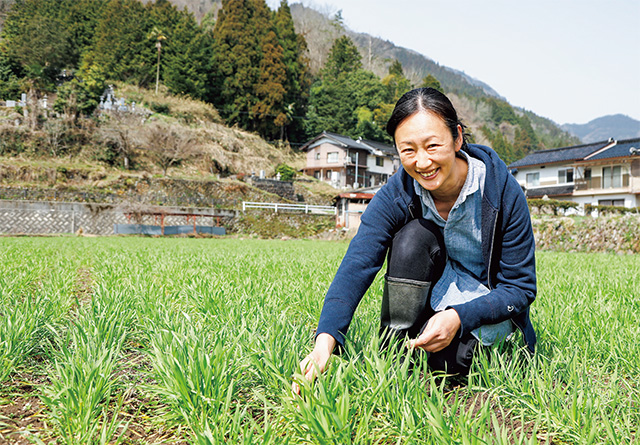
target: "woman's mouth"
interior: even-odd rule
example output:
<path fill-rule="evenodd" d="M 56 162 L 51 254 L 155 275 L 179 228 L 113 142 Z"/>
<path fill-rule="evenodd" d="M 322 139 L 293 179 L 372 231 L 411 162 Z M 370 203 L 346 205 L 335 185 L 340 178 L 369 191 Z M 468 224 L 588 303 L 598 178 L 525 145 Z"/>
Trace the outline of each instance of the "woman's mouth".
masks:
<path fill-rule="evenodd" d="M 434 169 L 424 172 L 417 172 L 421 177 L 428 180 L 429 179 L 433 178 L 438 173 L 439 169 L 440 168 L 434 168 Z"/>

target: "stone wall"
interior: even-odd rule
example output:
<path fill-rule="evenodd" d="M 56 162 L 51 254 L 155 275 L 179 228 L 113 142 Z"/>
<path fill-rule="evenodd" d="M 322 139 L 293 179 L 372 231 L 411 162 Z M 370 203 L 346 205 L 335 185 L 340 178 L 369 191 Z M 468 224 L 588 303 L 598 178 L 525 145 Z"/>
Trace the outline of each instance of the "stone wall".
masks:
<path fill-rule="evenodd" d="M 262 179 L 254 177 L 250 179 L 253 186 L 267 192 L 275 194 L 285 199 L 292 201 L 297 201 L 299 200 L 297 196 L 292 182 L 269 179 Z"/>
<path fill-rule="evenodd" d="M 590 217 L 569 217 L 533 216 L 532 222 L 537 249 L 570 252 L 603 252 L 633 254 L 640 253 L 640 215 L 629 214 L 625 215 Z"/>

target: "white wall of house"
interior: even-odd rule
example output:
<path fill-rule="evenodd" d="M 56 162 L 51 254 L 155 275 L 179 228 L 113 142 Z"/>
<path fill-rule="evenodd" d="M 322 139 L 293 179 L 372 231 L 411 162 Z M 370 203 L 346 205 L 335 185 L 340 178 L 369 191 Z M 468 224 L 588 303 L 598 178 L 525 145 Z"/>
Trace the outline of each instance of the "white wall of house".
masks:
<path fill-rule="evenodd" d="M 569 184 L 573 184 L 576 176 L 576 171 L 571 165 L 556 165 L 528 167 L 519 168 L 515 177 L 521 186 L 531 189 L 546 187 Z"/>
<path fill-rule="evenodd" d="M 636 207 L 640 205 L 640 197 L 638 193 L 640 186 L 640 178 L 631 176 L 631 164 L 613 161 L 609 162 L 596 165 L 585 165 L 573 166 L 569 164 L 546 166 L 542 169 L 540 166 L 519 168 L 516 177 L 519 184 L 529 190 L 566 184 L 572 184 L 585 178 L 585 169 L 590 171 L 589 188 L 580 190 L 576 189 L 571 197 L 561 198 L 577 202 L 582 206 L 586 204 L 597 205 L 613 205 L 629 207 Z"/>
<path fill-rule="evenodd" d="M 614 205 L 628 207 L 634 207 L 638 206 L 637 197 L 627 193 L 612 193 L 610 194 L 605 194 L 574 196 L 570 198 L 570 200 L 578 203 L 582 206 L 586 204 L 597 205 L 605 204 L 606 205 Z"/>
<path fill-rule="evenodd" d="M 392 157 L 386 156 L 369 155 L 367 158 L 367 169 L 370 176 L 375 175 L 373 176 L 379 178 L 368 185 L 373 186 L 378 185 L 382 182 L 384 182 L 395 172 L 394 161 Z"/>

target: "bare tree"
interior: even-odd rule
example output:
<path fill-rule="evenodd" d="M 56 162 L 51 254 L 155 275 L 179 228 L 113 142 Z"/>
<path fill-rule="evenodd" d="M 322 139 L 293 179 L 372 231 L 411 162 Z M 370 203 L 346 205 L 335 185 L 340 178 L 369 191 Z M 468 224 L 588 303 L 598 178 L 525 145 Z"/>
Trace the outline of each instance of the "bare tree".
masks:
<path fill-rule="evenodd" d="M 165 177 L 169 167 L 177 165 L 187 160 L 196 154 L 195 143 L 195 138 L 188 134 L 185 129 L 165 124 L 155 123 L 146 127 L 143 131 L 141 137 L 145 151 L 155 164 L 161 168 Z"/>
<path fill-rule="evenodd" d="M 108 117 L 108 121 L 100 127 L 100 136 L 102 141 L 114 148 L 119 155 L 123 157 L 123 165 L 125 169 L 130 169 L 130 162 L 138 147 L 138 139 L 137 135 L 141 124 L 141 117 L 135 114 L 124 112 L 113 112 L 109 114 L 104 115 Z"/>

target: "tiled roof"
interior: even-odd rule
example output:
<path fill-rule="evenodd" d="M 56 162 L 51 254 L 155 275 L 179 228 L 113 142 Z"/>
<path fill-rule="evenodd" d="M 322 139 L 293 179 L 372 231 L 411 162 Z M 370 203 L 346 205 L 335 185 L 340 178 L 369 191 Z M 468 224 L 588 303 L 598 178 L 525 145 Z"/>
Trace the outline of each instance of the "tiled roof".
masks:
<path fill-rule="evenodd" d="M 396 152 L 393 147 L 383 143 L 367 140 L 356 140 L 333 132 L 323 131 L 322 133 L 306 143 L 301 148 L 301 150 L 308 150 L 313 143 L 323 138 L 326 138 L 334 141 L 341 146 L 345 148 L 360 149 L 365 150 L 372 154 L 376 151 L 379 151 L 389 155 L 394 155 Z"/>
<path fill-rule="evenodd" d="M 363 139 L 362 142 L 385 154 L 390 155 L 396 155 L 397 153 L 396 149 L 392 146 L 381 142 L 374 141 Z"/>
<path fill-rule="evenodd" d="M 526 194 L 527 198 L 540 198 L 546 195 L 550 197 L 553 196 L 564 196 L 571 195 L 574 189 L 574 185 L 566 185 L 547 187 L 528 189 L 526 190 Z"/>
<path fill-rule="evenodd" d="M 639 153 L 640 155 L 640 138 L 633 138 L 635 139 L 630 139 L 618 141 L 615 145 L 600 152 L 592 156 L 586 157 L 588 158 L 584 160 L 592 161 L 590 160 L 598 160 L 623 157 L 632 156 L 636 156 L 640 157 L 639 155 L 632 155 L 629 150 L 633 147 L 639 149 Z"/>
<path fill-rule="evenodd" d="M 548 164 L 560 162 L 567 162 L 581 160 L 600 149 L 611 143 L 607 141 L 602 141 L 594 143 L 576 146 L 559 148 L 555 149 L 537 151 L 528 155 L 522 159 L 514 162 L 509 165 L 510 168 Z"/>

